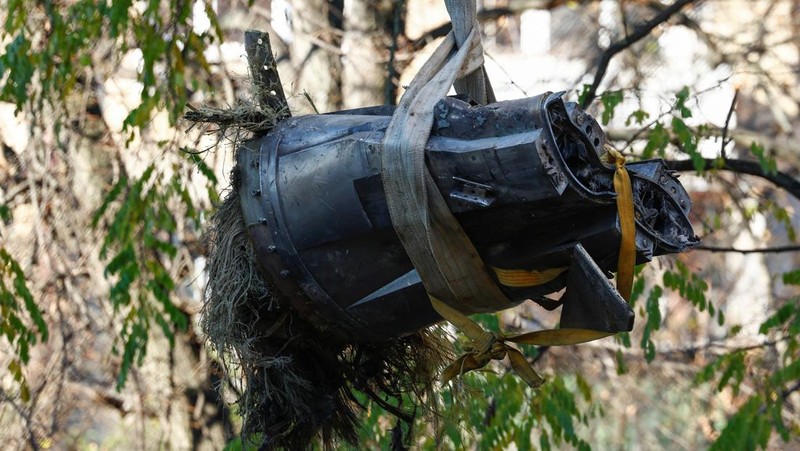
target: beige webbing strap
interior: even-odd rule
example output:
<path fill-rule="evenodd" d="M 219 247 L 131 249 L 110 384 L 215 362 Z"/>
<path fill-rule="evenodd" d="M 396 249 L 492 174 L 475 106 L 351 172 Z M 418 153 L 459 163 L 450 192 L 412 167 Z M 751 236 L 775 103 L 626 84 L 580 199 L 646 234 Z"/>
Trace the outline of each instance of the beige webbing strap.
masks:
<path fill-rule="evenodd" d="M 400 101 L 385 135 L 382 154 L 382 178 L 393 225 L 428 292 L 465 313 L 497 311 L 507 307 L 510 303 L 496 285 L 473 245 L 451 212 L 426 167 L 424 149 L 432 127 L 434 105 L 444 97 L 455 79 L 475 71 L 483 62 L 478 29 L 474 26 L 464 45 L 456 50 L 454 33 L 450 33 L 416 76 Z"/>
<path fill-rule="evenodd" d="M 464 46 L 472 30 L 478 28 L 476 0 L 470 0 L 460 1 L 456 0 L 444 0 L 450 16 L 457 48 Z M 478 69 L 455 81 L 453 85 L 458 94 L 466 94 L 473 100 L 481 104 L 495 103 L 495 96 L 483 65 Z M 481 49 L 481 59 L 483 54 Z"/>

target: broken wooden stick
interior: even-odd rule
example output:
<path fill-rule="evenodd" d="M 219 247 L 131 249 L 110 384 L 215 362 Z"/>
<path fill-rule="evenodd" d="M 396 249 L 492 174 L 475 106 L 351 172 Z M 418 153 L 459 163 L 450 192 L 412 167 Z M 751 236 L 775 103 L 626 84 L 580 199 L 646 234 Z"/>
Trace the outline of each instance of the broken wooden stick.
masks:
<path fill-rule="evenodd" d="M 208 107 L 195 107 L 191 105 L 187 105 L 188 110 L 183 117 L 187 120 L 194 123 L 190 128 L 199 123 L 216 124 L 221 132 L 229 128 L 241 129 L 259 135 L 267 134 L 278 122 L 291 116 L 286 98 L 277 68 L 277 63 L 272 51 L 268 33 L 256 30 L 246 30 L 244 38 L 252 86 L 253 103 L 243 103 L 227 109 Z"/>

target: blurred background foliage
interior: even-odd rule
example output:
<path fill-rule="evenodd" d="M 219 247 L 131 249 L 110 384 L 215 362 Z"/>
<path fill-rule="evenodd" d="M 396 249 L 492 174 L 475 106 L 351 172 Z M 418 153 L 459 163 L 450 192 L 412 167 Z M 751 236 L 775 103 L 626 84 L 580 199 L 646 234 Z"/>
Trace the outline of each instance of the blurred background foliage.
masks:
<path fill-rule="evenodd" d="M 180 120 L 189 105 L 224 107 L 250 102 L 241 31 L 250 28 L 269 30 L 292 111 L 297 114 L 395 102 L 419 65 L 448 27 L 443 1 L 281 0 L 264 1 L 214 0 L 178 1 L 0 0 L 0 342 L 0 438 L 12 448 L 247 448 L 236 436 L 239 421 L 231 405 L 241 387 L 221 381 L 222 361 L 205 350 L 196 322 L 203 298 L 204 245 L 200 237 L 207 216 L 230 181 L 232 131 L 189 126 Z M 501 99 L 564 89 L 602 121 L 610 140 L 631 159 L 663 157 L 683 178 L 695 204 L 692 219 L 706 244 L 689 254 L 664 258 L 638 270 L 633 293 L 638 324 L 632 333 L 577 347 L 528 349 L 524 352 L 549 379 L 541 389 L 533 392 L 499 364 L 439 392 L 442 416 L 433 424 L 421 418 L 410 428 L 368 402 L 361 435 L 364 447 L 385 449 L 405 443 L 423 449 L 682 448 L 750 449 L 800 447 L 800 352 L 800 248 L 795 243 L 800 204 L 800 117 L 800 3 L 796 0 L 563 1 L 555 0 L 478 0 L 490 76 Z M 529 306 L 479 318 L 487 327 L 511 330 L 554 326 L 558 316 Z"/>

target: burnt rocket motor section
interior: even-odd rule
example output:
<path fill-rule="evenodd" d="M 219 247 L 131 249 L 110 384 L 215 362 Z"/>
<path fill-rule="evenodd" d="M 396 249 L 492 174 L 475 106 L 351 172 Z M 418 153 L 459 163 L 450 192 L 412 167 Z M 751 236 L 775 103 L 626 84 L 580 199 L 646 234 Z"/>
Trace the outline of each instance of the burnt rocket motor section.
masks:
<path fill-rule="evenodd" d="M 563 305 L 561 327 L 584 327 L 615 332 L 632 328 L 633 313 L 607 279 L 616 269 L 620 237 L 613 177 L 615 168 L 604 161 L 604 134 L 595 120 L 575 105 L 563 101 L 560 94 L 547 93 L 534 97 L 477 107 L 457 98 L 444 98 L 435 107 L 433 129 L 426 147 L 426 163 L 448 205 L 489 268 L 539 270 L 568 266 L 568 270 L 546 284 L 532 287 L 500 286 L 509 299 L 509 307 L 531 298 L 548 309 Z M 384 106 L 287 119 L 264 137 L 245 143 L 238 151 L 242 211 L 262 269 L 294 308 L 320 329 L 342 339 L 372 341 L 401 336 L 441 320 L 430 305 L 420 279 L 392 227 L 381 178 L 381 144 L 393 110 Z M 699 243 L 688 219 L 691 203 L 685 190 L 660 159 L 628 163 L 635 203 L 637 264 L 659 255 L 683 251 Z M 566 287 L 566 292 L 558 301 L 543 297 Z"/>

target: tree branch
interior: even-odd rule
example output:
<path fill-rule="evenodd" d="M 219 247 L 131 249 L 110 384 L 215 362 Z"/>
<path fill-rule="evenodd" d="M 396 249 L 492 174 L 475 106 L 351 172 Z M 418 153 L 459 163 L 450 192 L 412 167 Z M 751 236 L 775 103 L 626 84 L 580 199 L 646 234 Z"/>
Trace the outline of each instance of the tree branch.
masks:
<path fill-rule="evenodd" d="M 728 136 L 730 122 L 731 118 L 736 106 L 739 93 L 738 87 L 734 93 L 734 95 L 730 105 L 722 131 L 721 147 L 720 154 L 724 160 L 727 158 L 726 147 L 729 141 Z"/>
<path fill-rule="evenodd" d="M 629 35 L 624 39 L 609 46 L 601 56 L 595 76 L 591 85 L 584 95 L 581 105 L 584 110 L 597 97 L 597 90 L 605 75 L 611 60 L 615 55 L 626 49 L 648 35 L 653 29 L 669 20 L 674 15 L 680 11 L 685 6 L 697 0 L 676 0 L 674 3 L 657 14 L 654 18 L 638 27 Z"/>
<path fill-rule="evenodd" d="M 772 253 L 795 252 L 800 252 L 800 245 L 790 245 L 751 249 L 742 249 L 731 247 L 708 246 L 702 245 L 693 248 L 692 250 L 699 250 L 713 252 L 731 252 L 744 254 L 757 253 Z"/>
<path fill-rule="evenodd" d="M 765 172 L 759 162 L 727 158 L 729 159 L 704 159 L 705 167 L 751 175 L 762 178 L 785 190 L 796 198 L 800 200 L 800 181 L 780 171 L 770 172 Z M 694 161 L 690 160 L 669 160 L 665 162 L 670 169 L 678 171 L 695 171 Z"/>
<path fill-rule="evenodd" d="M 779 157 L 795 166 L 800 165 L 798 157 L 800 153 L 800 147 L 795 140 L 789 137 L 778 137 L 770 136 L 750 130 L 735 128 L 728 130 L 727 136 L 730 143 L 731 139 L 736 145 L 746 149 L 750 147 L 752 143 L 759 143 L 766 149 L 770 150 L 774 156 Z M 632 141 L 649 139 L 650 134 L 650 128 L 659 121 L 656 120 L 639 129 L 606 129 L 605 133 L 608 140 L 615 141 L 626 141 L 629 145 Z M 704 127 L 693 127 L 692 132 L 700 138 L 719 138 L 722 134 L 722 128 L 708 125 Z M 677 142 L 672 129 L 667 129 L 673 142 Z"/>

